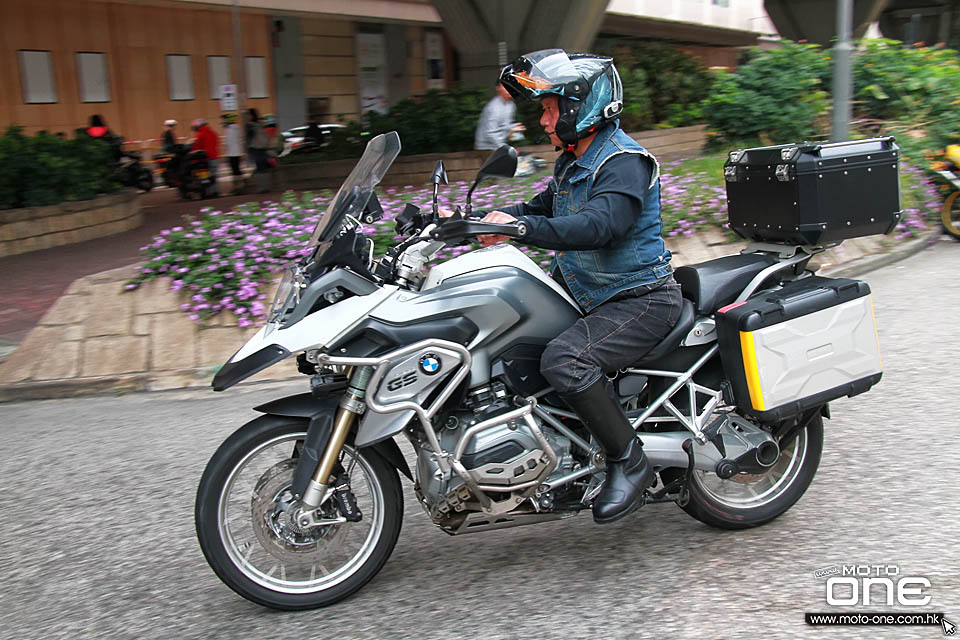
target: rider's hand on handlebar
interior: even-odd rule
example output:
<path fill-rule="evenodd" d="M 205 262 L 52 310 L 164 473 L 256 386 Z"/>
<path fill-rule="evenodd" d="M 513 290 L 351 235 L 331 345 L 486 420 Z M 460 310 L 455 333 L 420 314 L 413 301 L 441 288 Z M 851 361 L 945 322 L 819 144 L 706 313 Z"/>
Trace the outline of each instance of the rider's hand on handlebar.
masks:
<path fill-rule="evenodd" d="M 515 217 L 500 211 L 491 211 L 482 220 L 482 222 L 501 224 L 511 224 L 517 221 Z M 509 239 L 508 236 L 502 235 L 487 234 L 476 236 L 482 247 L 487 247 Z"/>
<path fill-rule="evenodd" d="M 450 217 L 454 215 L 454 211 L 442 207 L 438 207 L 438 213 L 440 218 L 446 218 Z"/>

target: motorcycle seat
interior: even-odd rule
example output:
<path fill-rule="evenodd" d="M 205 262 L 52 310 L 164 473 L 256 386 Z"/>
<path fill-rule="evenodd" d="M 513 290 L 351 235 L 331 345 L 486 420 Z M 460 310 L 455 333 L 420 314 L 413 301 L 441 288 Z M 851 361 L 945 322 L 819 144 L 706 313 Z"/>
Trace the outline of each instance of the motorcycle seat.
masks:
<path fill-rule="evenodd" d="M 769 255 L 757 254 L 739 254 L 714 259 L 697 264 L 678 267 L 675 271 L 675 278 L 680 285 L 684 297 L 692 302 L 698 314 L 711 314 L 719 308 L 733 302 L 753 278 L 761 271 L 776 262 L 775 258 Z"/>
<path fill-rule="evenodd" d="M 676 324 L 660 342 L 632 366 L 636 367 L 643 364 L 653 362 L 660 359 L 678 347 L 683 339 L 689 332 L 693 326 L 696 316 L 694 305 L 690 300 L 683 298 L 680 316 Z"/>

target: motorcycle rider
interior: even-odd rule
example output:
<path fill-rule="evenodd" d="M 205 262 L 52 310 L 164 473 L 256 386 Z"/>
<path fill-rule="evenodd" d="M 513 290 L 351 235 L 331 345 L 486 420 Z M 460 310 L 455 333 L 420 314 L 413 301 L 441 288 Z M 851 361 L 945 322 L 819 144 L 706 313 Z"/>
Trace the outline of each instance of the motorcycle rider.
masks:
<path fill-rule="evenodd" d="M 661 234 L 659 166 L 655 158 L 619 128 L 618 116 L 623 111 L 621 81 L 611 58 L 551 49 L 523 55 L 501 71 L 501 82 L 514 97 L 539 100 L 543 110 L 540 122 L 552 143 L 565 151 L 558 157 L 551 186 L 528 202 L 487 213 L 483 221 L 503 224 L 521 220 L 528 227 L 525 243 L 557 251 L 551 271 L 584 311 L 586 315 L 548 344 L 541 358 L 541 373 L 602 445 L 607 459 L 606 480 L 593 505 L 593 516 L 600 524 L 615 521 L 642 505 L 643 493 L 653 480 L 653 471 L 605 373 L 632 365 L 660 342 L 679 319 L 682 299 Z M 507 239 L 503 236 L 484 236 L 479 239 L 485 246 Z"/>
<path fill-rule="evenodd" d="M 192 128 L 195 133 L 195 140 L 192 147 L 193 151 L 203 150 L 207 155 L 210 174 L 213 181 L 216 182 L 217 174 L 217 161 L 219 157 L 219 137 L 203 118 L 196 118 L 192 124 Z"/>
<path fill-rule="evenodd" d="M 175 129 L 177 125 L 177 121 L 173 119 L 168 119 L 164 121 L 164 130 L 162 138 L 162 152 L 168 154 L 176 153 L 177 143 Z"/>

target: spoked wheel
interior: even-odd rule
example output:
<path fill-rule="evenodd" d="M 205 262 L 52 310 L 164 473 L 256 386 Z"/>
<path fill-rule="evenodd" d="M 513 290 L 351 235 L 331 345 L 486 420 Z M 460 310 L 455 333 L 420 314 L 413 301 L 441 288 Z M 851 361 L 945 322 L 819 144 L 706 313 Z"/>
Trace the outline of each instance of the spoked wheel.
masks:
<path fill-rule="evenodd" d="M 945 232 L 956 240 L 960 242 L 960 202 L 956 202 L 960 195 L 960 191 L 955 191 L 945 200 L 941 213 L 941 222 Z"/>
<path fill-rule="evenodd" d="M 341 454 L 338 490 L 344 498 L 355 502 L 360 512 L 360 521 L 350 522 L 341 514 L 336 497 L 331 497 L 318 509 L 316 526 L 301 527 L 293 516 L 299 506 L 291 490 L 297 454 L 306 434 L 305 422 L 278 424 L 272 419 L 259 418 L 244 426 L 224 442 L 208 464 L 198 488 L 196 508 L 197 535 L 206 558 L 221 580 L 240 595 L 263 606 L 288 610 L 316 608 L 340 601 L 364 585 L 382 568 L 398 539 L 402 517 L 402 493 L 396 471 L 374 452 L 345 445 Z"/>
<path fill-rule="evenodd" d="M 780 458 L 764 474 L 738 474 L 724 480 L 714 473 L 695 469 L 688 487 L 689 499 L 682 507 L 688 514 L 706 524 L 723 529 L 742 529 L 766 524 L 781 515 L 796 503 L 810 485 L 819 465 L 823 440 L 823 424 L 821 415 L 817 415 L 786 442 L 781 445 Z M 664 472 L 671 479 L 683 472 L 671 469 Z"/>

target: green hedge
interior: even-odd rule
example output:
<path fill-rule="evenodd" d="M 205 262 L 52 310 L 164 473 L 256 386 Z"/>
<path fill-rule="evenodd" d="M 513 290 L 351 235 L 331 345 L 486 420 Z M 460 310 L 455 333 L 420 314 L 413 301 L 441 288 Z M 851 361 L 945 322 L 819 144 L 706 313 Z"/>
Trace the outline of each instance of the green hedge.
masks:
<path fill-rule="evenodd" d="M 852 57 L 854 135 L 896 135 L 902 147 L 918 162 L 924 153 L 960 141 L 960 62 L 956 51 L 941 48 L 913 47 L 894 40 L 875 39 L 862 42 Z M 711 95 L 703 102 L 703 112 L 716 142 L 728 145 L 732 141 L 754 139 L 769 143 L 829 136 L 829 114 L 833 64 L 831 51 L 815 45 L 784 42 L 779 50 L 749 50 L 735 73 L 719 72 Z"/>
<path fill-rule="evenodd" d="M 390 131 L 398 131 L 402 144 L 401 155 L 453 152 L 472 149 L 474 144 L 474 132 L 483 108 L 491 96 L 491 92 L 480 89 L 467 89 L 455 88 L 445 92 L 432 90 L 421 96 L 411 97 L 397 103 L 384 115 L 369 110 L 360 120 L 348 122 L 346 127 L 333 132 L 328 145 L 318 152 L 310 154 L 293 154 L 280 159 L 281 163 L 293 163 L 356 157 L 361 155 L 368 139 L 373 136 Z"/>
<path fill-rule="evenodd" d="M 735 73 L 718 71 L 711 93 L 702 103 L 703 115 L 719 141 L 724 144 L 732 140 L 758 139 L 766 143 L 800 140 L 821 132 L 823 120 L 830 102 L 826 91 L 829 87 L 830 59 L 819 46 L 784 41 L 782 48 L 770 50 L 750 50 Z"/>
<path fill-rule="evenodd" d="M 10 127 L 0 139 L 0 209 L 52 205 L 67 201 L 89 200 L 100 194 L 115 191 L 119 186 L 112 179 L 114 167 L 112 151 L 107 143 L 81 135 L 71 141 L 43 132 L 31 137 L 23 135 L 21 127 Z"/>

